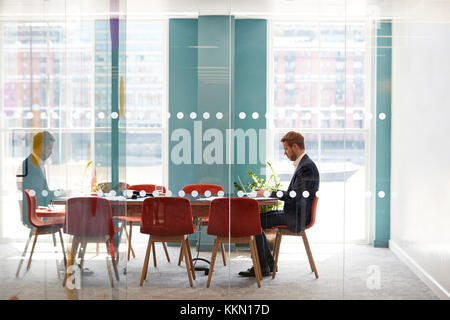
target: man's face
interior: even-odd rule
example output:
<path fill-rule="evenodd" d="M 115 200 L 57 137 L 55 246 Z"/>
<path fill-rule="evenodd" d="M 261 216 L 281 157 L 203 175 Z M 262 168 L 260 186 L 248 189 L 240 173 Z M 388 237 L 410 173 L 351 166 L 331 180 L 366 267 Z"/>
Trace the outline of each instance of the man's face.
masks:
<path fill-rule="evenodd" d="M 48 159 L 52 153 L 53 148 L 54 144 L 53 140 L 52 142 L 45 143 L 43 146 L 43 149 L 41 155 L 41 159 L 44 161 Z"/>
<path fill-rule="evenodd" d="M 296 152 L 295 154 L 294 149 L 296 146 L 294 143 L 291 148 L 286 142 L 283 142 L 283 147 L 285 152 L 284 153 L 289 160 L 294 161 L 297 159 Z"/>

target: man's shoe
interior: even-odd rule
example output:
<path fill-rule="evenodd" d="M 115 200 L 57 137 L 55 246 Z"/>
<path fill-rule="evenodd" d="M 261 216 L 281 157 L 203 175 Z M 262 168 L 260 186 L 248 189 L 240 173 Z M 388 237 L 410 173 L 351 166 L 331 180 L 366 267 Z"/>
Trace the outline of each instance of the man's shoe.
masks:
<path fill-rule="evenodd" d="M 239 276 L 240 275 L 244 277 L 255 277 L 255 274 L 254 267 L 250 268 L 248 270 L 239 272 Z M 269 276 L 270 270 L 270 269 L 267 265 L 265 268 L 261 268 L 262 277 L 264 277 Z"/>

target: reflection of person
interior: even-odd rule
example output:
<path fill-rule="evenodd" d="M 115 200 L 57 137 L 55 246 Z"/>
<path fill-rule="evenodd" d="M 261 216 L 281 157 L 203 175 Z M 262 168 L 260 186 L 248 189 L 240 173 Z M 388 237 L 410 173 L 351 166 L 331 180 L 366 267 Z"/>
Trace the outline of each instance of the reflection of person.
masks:
<path fill-rule="evenodd" d="M 19 190 L 23 191 L 27 189 L 33 190 L 35 192 L 36 200 L 36 206 L 48 206 L 54 197 L 54 192 L 49 190 L 47 182 L 45 169 L 44 165 L 45 161 L 51 156 L 55 140 L 52 134 L 47 131 L 42 131 L 33 136 L 32 143 L 32 153 L 23 161 L 22 166 L 19 170 L 17 177 L 22 178 L 22 182 L 18 181 Z M 26 201 L 23 201 L 22 204 L 24 221 L 26 221 Z M 22 199 L 25 199 L 24 194 Z"/>
<path fill-rule="evenodd" d="M 267 229 L 281 225 L 287 225 L 290 231 L 295 232 L 300 232 L 310 223 L 312 202 L 319 187 L 319 173 L 317 167 L 305 152 L 304 137 L 299 133 L 290 130 L 281 140 L 287 158 L 293 162 L 295 169 L 294 173 L 287 191 L 276 190 L 271 193 L 270 197 L 277 197 L 284 202 L 284 206 L 283 210 L 260 213 L 261 225 L 263 229 Z M 264 232 L 255 237 L 262 274 L 263 276 L 267 276 L 273 269 L 274 259 Z M 254 269 L 251 268 L 246 271 L 240 272 L 240 276 L 254 276 Z M 261 197 L 268 194 L 265 190 L 257 189 L 257 196 Z"/>

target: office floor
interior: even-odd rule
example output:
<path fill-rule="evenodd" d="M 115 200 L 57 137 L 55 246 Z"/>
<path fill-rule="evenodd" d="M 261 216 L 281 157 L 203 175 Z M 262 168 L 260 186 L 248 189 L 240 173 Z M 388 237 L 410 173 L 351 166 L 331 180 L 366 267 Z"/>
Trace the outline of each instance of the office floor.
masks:
<path fill-rule="evenodd" d="M 95 245 L 89 245 L 84 266 L 94 272 L 83 277 L 81 290 L 69 290 L 62 287 L 62 273 L 58 278 L 56 258 L 62 257 L 59 250 L 56 254 L 52 242 L 38 242 L 30 270 L 26 272 L 26 260 L 18 278 L 14 277 L 24 244 L 20 242 L 0 244 L 0 299 L 9 299 L 14 296 L 20 299 L 207 299 L 373 299 L 438 299 L 436 295 L 388 249 L 374 248 L 368 245 L 350 245 L 310 244 L 320 276 L 317 280 L 311 272 L 303 246 L 293 238 L 287 238 L 282 244 L 279 262 L 279 272 L 274 280 L 271 276 L 263 278 L 260 289 L 258 289 L 254 278 L 243 278 L 238 276 L 238 272 L 252 266 L 248 251 L 232 252 L 226 268 L 223 265 L 220 253 L 217 258 L 210 289 L 206 288 L 207 275 L 197 270 L 193 288 L 189 284 L 184 263 L 177 265 L 179 248 L 168 246 L 171 262 L 167 262 L 161 244 L 156 245 L 158 267 L 154 267 L 150 258 L 149 273 L 143 287 L 139 287 L 139 283 L 146 246 L 146 241 L 133 241 L 136 257 L 127 263 L 123 253 L 119 264 L 120 282 L 115 281 L 115 289 L 110 288 L 105 256 L 102 252 L 97 257 Z M 200 257 L 210 259 L 211 252 L 201 252 Z M 195 248 L 191 248 L 193 257 L 197 255 Z"/>

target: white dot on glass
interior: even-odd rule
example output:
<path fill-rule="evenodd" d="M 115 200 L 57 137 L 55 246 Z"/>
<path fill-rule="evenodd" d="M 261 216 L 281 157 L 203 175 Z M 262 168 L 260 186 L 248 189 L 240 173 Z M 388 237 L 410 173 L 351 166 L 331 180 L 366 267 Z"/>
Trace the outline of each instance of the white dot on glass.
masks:
<path fill-rule="evenodd" d="M 244 112 L 240 112 L 239 114 L 239 118 L 241 119 L 245 119 L 246 118 L 246 114 Z"/>
<path fill-rule="evenodd" d="M 271 117 L 269 113 L 266 113 L 265 116 L 266 119 L 270 119 L 270 117 Z"/>
<path fill-rule="evenodd" d="M 198 191 L 194 190 L 191 192 L 191 194 L 193 197 L 197 197 L 198 195 Z"/>
<path fill-rule="evenodd" d="M 139 193 L 139 194 L 141 197 L 145 197 L 146 195 L 146 191 L 145 190 L 141 190 Z"/>
<path fill-rule="evenodd" d="M 372 119 L 373 117 L 372 113 L 366 113 L 365 116 L 367 119 Z"/>
<path fill-rule="evenodd" d="M 211 192 L 208 190 L 206 190 L 204 194 L 206 197 L 210 197 L 211 196 Z"/>
<path fill-rule="evenodd" d="M 103 195 L 103 191 L 102 190 L 98 190 L 97 192 L 97 196 L 100 197 L 104 196 Z"/>
<path fill-rule="evenodd" d="M 296 196 L 296 192 L 293 190 L 289 192 L 289 196 L 292 198 L 295 198 Z"/>
<path fill-rule="evenodd" d="M 277 191 L 276 195 L 279 199 L 280 198 L 283 196 L 283 192 L 281 191 Z"/>
<path fill-rule="evenodd" d="M 372 192 L 370 191 L 368 191 L 365 193 L 366 197 L 367 198 L 373 197 L 372 196 Z"/>
<path fill-rule="evenodd" d="M 169 197 L 172 196 L 172 191 L 171 190 L 167 190 L 166 195 L 167 196 Z"/>
<path fill-rule="evenodd" d="M 270 191 L 266 190 L 265 192 L 264 190 L 264 197 L 269 197 L 270 195 Z"/>
<path fill-rule="evenodd" d="M 152 192 L 152 194 L 154 197 L 158 197 L 159 195 L 159 191 L 155 190 Z"/>
<path fill-rule="evenodd" d="M 208 112 L 204 112 L 203 114 L 203 118 L 205 119 L 209 119 L 210 118 L 210 114 Z"/>
<path fill-rule="evenodd" d="M 177 114 L 177 118 L 180 119 L 181 119 L 185 116 L 184 115 L 182 112 L 178 112 Z"/>
<path fill-rule="evenodd" d="M 309 192 L 305 190 L 306 191 L 303 191 L 302 195 L 304 198 L 308 198 L 310 194 L 309 193 Z"/>
<path fill-rule="evenodd" d="M 219 197 L 223 197 L 224 195 L 224 191 L 220 190 L 217 194 Z"/>
<path fill-rule="evenodd" d="M 34 116 L 32 112 L 28 112 L 26 116 L 27 119 L 32 119 Z"/>
<path fill-rule="evenodd" d="M 258 119 L 259 117 L 259 113 L 257 112 L 253 112 L 252 115 L 253 120 L 254 119 Z"/>
<path fill-rule="evenodd" d="M 385 196 L 385 192 L 383 191 L 379 191 L 378 194 L 379 199 L 380 198 L 384 198 Z"/>
<path fill-rule="evenodd" d="M 255 197 L 257 196 L 257 192 L 254 190 L 250 192 L 250 197 L 254 198 Z"/>
<path fill-rule="evenodd" d="M 386 114 L 384 113 L 380 113 L 379 115 L 379 119 L 382 120 L 386 119 Z"/>
<path fill-rule="evenodd" d="M 311 113 L 306 113 L 304 118 L 307 120 L 310 120 L 312 116 L 311 117 Z"/>
<path fill-rule="evenodd" d="M 133 191 L 131 190 L 126 190 L 126 196 L 128 197 L 132 197 L 133 193 Z"/>
<path fill-rule="evenodd" d="M 74 112 L 72 115 L 73 119 L 79 119 L 79 113 L 78 112 Z"/>
<path fill-rule="evenodd" d="M 59 197 L 61 194 L 62 193 L 58 190 L 54 191 L 54 193 L 55 197 Z"/>
<path fill-rule="evenodd" d="M 223 118 L 223 114 L 221 112 L 217 112 L 219 113 L 216 113 L 216 118 L 220 120 L 221 119 Z"/>
<path fill-rule="evenodd" d="M 319 198 L 320 196 L 320 191 L 317 191 L 315 194 L 315 196 Z"/>
<path fill-rule="evenodd" d="M 168 120 L 171 116 L 171 115 L 168 111 L 167 116 Z"/>
<path fill-rule="evenodd" d="M 36 193 L 34 190 L 30 190 L 29 193 L 30 196 L 33 197 L 37 194 Z"/>
<path fill-rule="evenodd" d="M 48 195 L 48 191 L 47 190 L 43 190 L 42 192 L 42 196 L 45 197 L 49 196 Z"/>
<path fill-rule="evenodd" d="M 243 197 L 244 196 L 244 192 L 241 190 L 240 189 L 237 193 L 238 197 Z"/>
<path fill-rule="evenodd" d="M 197 118 L 197 114 L 195 112 L 191 112 L 190 114 L 190 118 L 192 119 L 196 119 Z"/>
<path fill-rule="evenodd" d="M 100 119 L 104 119 L 105 116 L 103 112 L 99 112 L 98 114 L 98 118 Z"/>
<path fill-rule="evenodd" d="M 53 112 L 52 115 L 53 119 L 58 119 L 59 117 L 57 113 L 55 112 Z"/>
<path fill-rule="evenodd" d="M 91 113 L 90 112 L 86 112 L 85 115 L 86 118 L 89 119 L 91 118 Z"/>
<path fill-rule="evenodd" d="M 41 113 L 40 118 L 42 119 L 46 119 L 47 118 L 47 114 L 44 112 L 45 113 Z"/>
<path fill-rule="evenodd" d="M 298 118 L 298 114 L 296 113 L 294 113 L 290 116 L 294 119 L 297 119 Z"/>
<path fill-rule="evenodd" d="M 112 120 L 113 119 L 117 119 L 118 117 L 118 113 L 116 112 L 112 112 L 111 115 Z"/>
<path fill-rule="evenodd" d="M 184 197 L 185 196 L 185 192 L 182 190 L 181 189 L 178 193 L 179 197 Z"/>

